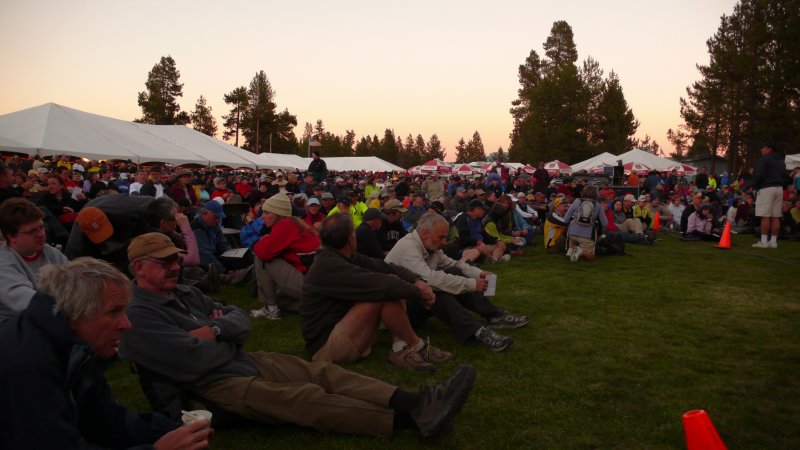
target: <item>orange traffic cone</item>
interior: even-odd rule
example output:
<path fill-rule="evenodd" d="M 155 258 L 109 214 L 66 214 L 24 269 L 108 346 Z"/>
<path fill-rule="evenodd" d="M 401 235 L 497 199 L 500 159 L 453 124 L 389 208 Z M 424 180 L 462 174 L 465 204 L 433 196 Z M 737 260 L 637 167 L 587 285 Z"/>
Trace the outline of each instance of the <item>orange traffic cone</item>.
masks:
<path fill-rule="evenodd" d="M 724 229 L 723 233 L 719 242 L 715 247 L 722 249 L 731 249 L 731 226 L 730 222 L 727 222 Z"/>
<path fill-rule="evenodd" d="M 652 229 L 659 233 L 661 228 L 660 217 L 660 213 L 656 212 L 654 217 Z"/>
<path fill-rule="evenodd" d="M 710 420 L 705 410 L 693 410 L 686 412 L 683 416 L 683 422 L 687 444 L 687 450 L 728 450 Z"/>

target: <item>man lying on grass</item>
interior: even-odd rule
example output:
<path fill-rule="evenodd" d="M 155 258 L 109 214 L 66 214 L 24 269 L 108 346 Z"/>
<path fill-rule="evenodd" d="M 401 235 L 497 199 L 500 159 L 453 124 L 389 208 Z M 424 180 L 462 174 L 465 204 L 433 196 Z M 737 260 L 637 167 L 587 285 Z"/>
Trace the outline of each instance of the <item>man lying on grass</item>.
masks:
<path fill-rule="evenodd" d="M 127 311 L 133 328 L 122 339 L 119 355 L 161 376 L 164 381 L 192 392 L 227 411 L 249 420 L 270 424 L 292 424 L 314 428 L 320 431 L 388 437 L 396 429 L 416 427 L 424 437 L 434 437 L 447 431 L 466 400 L 474 382 L 476 372 L 472 366 L 459 366 L 452 377 L 444 383 L 422 389 L 419 393 L 409 392 L 375 379 L 360 375 L 327 362 L 308 362 L 294 356 L 262 352 L 246 352 L 242 350 L 251 332 L 251 323 L 246 313 L 234 306 L 223 306 L 204 295 L 196 288 L 179 285 L 180 252 L 167 237 L 159 233 L 148 233 L 134 239 L 127 250 L 134 276 L 133 299 Z"/>

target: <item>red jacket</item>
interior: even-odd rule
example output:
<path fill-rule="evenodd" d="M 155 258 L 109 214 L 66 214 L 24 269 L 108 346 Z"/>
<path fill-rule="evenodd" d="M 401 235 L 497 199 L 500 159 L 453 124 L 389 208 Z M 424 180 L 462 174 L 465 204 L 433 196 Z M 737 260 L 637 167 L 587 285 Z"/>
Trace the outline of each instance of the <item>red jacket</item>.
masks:
<path fill-rule="evenodd" d="M 309 269 L 301 261 L 300 255 L 313 253 L 320 247 L 321 243 L 318 236 L 300 227 L 291 218 L 286 218 L 277 222 L 272 228 L 270 234 L 264 236 L 254 245 L 253 250 L 258 259 L 269 261 L 277 257 L 281 257 L 303 274 Z"/>

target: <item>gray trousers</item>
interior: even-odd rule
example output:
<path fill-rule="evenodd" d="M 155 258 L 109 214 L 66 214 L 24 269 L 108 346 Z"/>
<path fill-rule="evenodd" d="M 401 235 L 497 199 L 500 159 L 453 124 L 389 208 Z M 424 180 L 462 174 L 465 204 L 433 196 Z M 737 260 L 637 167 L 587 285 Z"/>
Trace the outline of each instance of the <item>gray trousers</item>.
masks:
<path fill-rule="evenodd" d="M 254 267 L 257 283 L 258 301 L 265 306 L 275 305 L 284 310 L 297 312 L 302 295 L 303 274 L 282 258 L 275 258 L 270 261 L 265 261 L 255 258 Z"/>

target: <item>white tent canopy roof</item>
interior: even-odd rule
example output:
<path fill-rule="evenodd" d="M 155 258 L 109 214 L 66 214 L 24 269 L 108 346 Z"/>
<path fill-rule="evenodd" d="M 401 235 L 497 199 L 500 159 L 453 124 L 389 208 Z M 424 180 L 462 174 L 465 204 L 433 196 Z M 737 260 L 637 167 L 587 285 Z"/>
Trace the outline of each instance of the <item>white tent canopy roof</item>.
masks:
<path fill-rule="evenodd" d="M 207 161 L 210 166 L 228 166 L 234 168 L 246 167 L 251 168 L 258 166 L 256 155 L 194 130 L 181 125 L 159 125 L 135 124 L 142 130 L 170 143 L 189 150 L 199 158 Z"/>
<path fill-rule="evenodd" d="M 323 158 L 326 163 L 328 170 L 342 171 L 357 170 L 376 172 L 383 172 L 406 171 L 402 168 L 374 156 L 368 157 L 337 157 Z M 307 159 L 306 165 L 304 169 L 308 167 L 311 159 Z"/>
<path fill-rule="evenodd" d="M 599 165 L 601 163 L 606 162 L 606 164 L 611 164 L 606 161 L 616 156 L 608 152 L 603 152 L 584 161 L 570 165 L 575 173 L 582 170 L 588 170 L 595 166 Z"/>
<path fill-rule="evenodd" d="M 798 154 L 790 155 L 786 155 L 785 159 L 785 163 L 786 167 L 788 170 L 792 170 L 796 167 L 800 167 L 800 153 Z"/>

